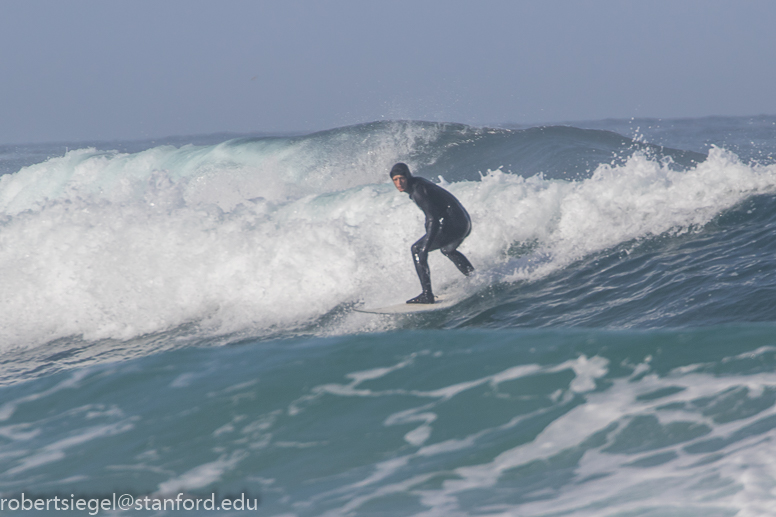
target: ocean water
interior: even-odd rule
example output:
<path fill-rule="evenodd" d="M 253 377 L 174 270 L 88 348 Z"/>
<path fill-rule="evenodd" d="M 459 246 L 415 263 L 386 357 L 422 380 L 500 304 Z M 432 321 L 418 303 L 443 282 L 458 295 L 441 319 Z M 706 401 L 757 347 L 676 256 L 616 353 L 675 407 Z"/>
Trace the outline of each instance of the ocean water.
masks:
<path fill-rule="evenodd" d="M 26 515 L 34 501 L 109 501 L 105 507 L 75 510 L 83 514 L 127 514 L 111 502 L 116 495 L 171 505 L 141 510 L 155 515 L 249 513 L 290 516 L 776 516 L 776 116 L 667 120 L 606 120 L 545 127 L 484 128 L 416 121 L 377 122 L 305 135 L 252 136 L 216 135 L 158 141 L 0 146 L 0 495 L 1 513 Z M 422 213 L 390 183 L 386 172 L 398 160 L 453 192 L 472 214 L 473 232 L 461 247 L 478 271 L 465 278 L 438 252 L 429 257 L 435 291 L 457 300 L 452 308 L 420 315 L 392 316 L 359 313 L 357 307 L 396 304 L 420 292 L 408 247 L 423 233 Z M 173 507 L 174 498 L 187 502 L 213 497 L 218 509 Z M 246 510 L 229 510 L 223 499 L 249 500 Z"/>

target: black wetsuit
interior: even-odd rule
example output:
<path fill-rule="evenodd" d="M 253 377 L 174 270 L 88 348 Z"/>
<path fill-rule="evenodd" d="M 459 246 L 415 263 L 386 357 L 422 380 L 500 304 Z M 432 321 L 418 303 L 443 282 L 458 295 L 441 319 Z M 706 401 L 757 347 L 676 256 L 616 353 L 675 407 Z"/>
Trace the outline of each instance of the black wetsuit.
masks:
<path fill-rule="evenodd" d="M 405 176 L 408 181 L 406 191 L 419 208 L 424 212 L 426 234 L 411 246 L 411 250 L 414 263 L 423 291 L 421 295 L 408 301 L 408 303 L 433 303 L 434 299 L 431 286 L 430 273 L 427 261 L 428 253 L 438 249 L 455 264 L 462 273 L 467 276 L 475 270 L 468 260 L 457 248 L 471 231 L 471 219 L 464 207 L 450 192 L 424 178 L 412 176 L 405 164 L 397 164 L 391 172 L 392 177 L 398 174 Z"/>

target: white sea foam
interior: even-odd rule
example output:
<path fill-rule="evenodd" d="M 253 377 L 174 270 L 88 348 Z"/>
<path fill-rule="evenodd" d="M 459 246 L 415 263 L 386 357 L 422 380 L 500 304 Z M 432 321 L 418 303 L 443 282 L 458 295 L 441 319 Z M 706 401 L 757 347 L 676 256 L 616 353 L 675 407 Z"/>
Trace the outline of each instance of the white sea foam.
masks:
<path fill-rule="evenodd" d="M 240 451 L 227 455 L 223 455 L 217 460 L 197 466 L 182 474 L 159 484 L 158 489 L 158 494 L 174 494 L 181 491 L 192 490 L 196 490 L 209 485 L 220 479 L 225 473 L 235 468 L 247 455 L 246 453 Z"/>
<path fill-rule="evenodd" d="M 127 339 L 193 324 L 203 336 L 290 331 L 315 324 L 323 316 L 341 307 L 341 315 L 314 329 L 322 333 L 344 333 L 391 328 L 395 321 L 369 315 L 347 313 L 347 307 L 357 303 L 388 304 L 411 297 L 419 288 L 408 248 L 423 232 L 421 214 L 408 198 L 394 190 L 385 173 L 391 163 L 426 136 L 400 132 L 398 137 L 353 153 L 341 168 L 321 148 L 305 149 L 309 143 L 284 141 L 196 148 L 157 148 L 133 155 L 79 150 L 0 179 L 0 349 L 35 346 L 61 337 L 80 336 L 87 340 Z M 776 185 L 776 166 L 747 166 L 725 151 L 713 149 L 707 161 L 686 172 L 676 172 L 664 163 L 636 154 L 621 166 L 602 165 L 587 181 L 571 182 L 493 172 L 476 181 L 461 181 L 447 185 L 472 214 L 474 230 L 461 248 L 482 274 L 464 283 L 458 270 L 438 253 L 431 254 L 430 261 L 436 291 L 448 289 L 460 296 L 496 281 L 535 280 L 588 254 L 634 239 L 701 226 L 724 210 L 753 194 L 772 191 Z M 534 251 L 520 258 L 509 257 L 510 246 L 532 243 Z"/>
<path fill-rule="evenodd" d="M 27 456 L 17 465 L 7 470 L 5 474 L 12 477 L 17 476 L 21 473 L 44 465 L 62 460 L 66 458 L 66 450 L 90 441 L 101 438 L 121 434 L 133 429 L 134 425 L 131 421 L 126 420 L 117 423 L 105 425 L 100 425 L 85 429 L 75 435 L 64 438 L 48 445 L 41 449 Z"/>

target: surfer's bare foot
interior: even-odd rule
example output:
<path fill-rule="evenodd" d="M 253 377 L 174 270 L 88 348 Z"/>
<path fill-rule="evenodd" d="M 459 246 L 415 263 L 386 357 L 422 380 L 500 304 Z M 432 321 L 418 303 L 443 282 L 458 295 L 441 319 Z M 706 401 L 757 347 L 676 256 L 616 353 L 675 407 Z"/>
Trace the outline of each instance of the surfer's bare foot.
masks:
<path fill-rule="evenodd" d="M 406 302 L 408 304 L 434 304 L 434 298 L 433 294 L 427 293 L 423 293 L 411 299 Z"/>

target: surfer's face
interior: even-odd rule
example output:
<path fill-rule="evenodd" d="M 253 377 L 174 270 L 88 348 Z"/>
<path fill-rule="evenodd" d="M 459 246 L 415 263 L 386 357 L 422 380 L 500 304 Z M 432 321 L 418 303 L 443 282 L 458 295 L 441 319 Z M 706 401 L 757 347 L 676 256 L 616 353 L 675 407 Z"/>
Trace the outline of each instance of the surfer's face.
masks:
<path fill-rule="evenodd" d="M 403 175 L 395 175 L 392 179 L 397 189 L 401 192 L 405 192 L 407 188 L 408 182 L 407 178 Z"/>

